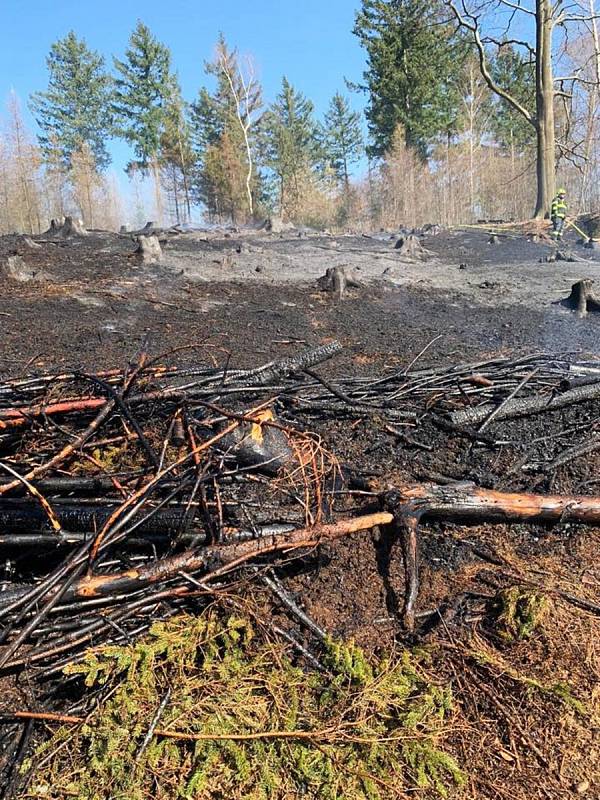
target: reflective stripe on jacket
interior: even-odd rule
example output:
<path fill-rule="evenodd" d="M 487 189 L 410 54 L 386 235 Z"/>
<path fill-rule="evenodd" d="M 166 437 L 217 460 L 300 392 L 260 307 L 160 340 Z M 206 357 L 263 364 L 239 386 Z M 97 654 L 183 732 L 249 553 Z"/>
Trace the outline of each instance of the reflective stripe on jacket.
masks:
<path fill-rule="evenodd" d="M 557 195 L 552 202 L 551 213 L 551 218 L 558 218 L 563 219 L 566 217 L 567 209 L 567 205 L 565 201 Z"/>

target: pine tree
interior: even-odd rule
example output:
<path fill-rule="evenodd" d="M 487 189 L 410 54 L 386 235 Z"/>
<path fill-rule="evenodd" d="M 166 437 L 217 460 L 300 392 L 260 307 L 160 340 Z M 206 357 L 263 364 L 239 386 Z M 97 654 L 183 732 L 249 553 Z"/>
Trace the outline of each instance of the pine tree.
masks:
<path fill-rule="evenodd" d="M 171 72 L 171 57 L 169 49 L 157 40 L 146 25 L 139 21 L 131 36 L 124 60 L 113 59 L 118 75 L 115 82 L 114 107 L 120 135 L 133 147 L 135 158 L 127 166 L 127 171 L 130 176 L 138 171 L 145 175 L 150 171 L 153 176 L 157 217 L 162 221 L 163 207 L 159 166 L 161 141 L 166 123 L 168 101 L 173 83 Z"/>
<path fill-rule="evenodd" d="M 223 131 L 223 121 L 222 116 L 219 112 L 218 102 L 205 87 L 201 87 L 196 100 L 190 104 L 189 116 L 191 127 L 191 138 L 194 149 L 200 155 L 211 145 L 217 143 Z"/>
<path fill-rule="evenodd" d="M 33 94 L 31 98 L 31 107 L 42 133 L 39 137 L 40 144 L 45 155 L 58 147 L 65 165 L 70 166 L 72 155 L 86 145 L 92 153 L 98 168 L 103 169 L 111 162 L 106 146 L 112 130 L 111 94 L 112 90 L 112 80 L 106 70 L 103 56 L 89 48 L 84 39 L 79 40 L 72 30 L 64 39 L 59 40 L 52 45 L 47 60 L 49 79 L 47 91 Z"/>
<path fill-rule="evenodd" d="M 265 116 L 263 147 L 266 165 L 272 170 L 277 179 L 279 205 L 283 214 L 292 217 L 296 215 L 300 204 L 303 179 L 322 164 L 323 156 L 317 123 L 314 118 L 314 107 L 312 102 L 290 84 L 284 76 L 281 91 Z"/>
<path fill-rule="evenodd" d="M 360 114 L 351 110 L 348 101 L 340 93 L 336 93 L 332 99 L 324 119 L 322 143 L 325 154 L 338 179 L 347 192 L 350 184 L 350 165 L 358 161 L 363 152 L 363 138 L 361 129 Z"/>
<path fill-rule="evenodd" d="M 356 17 L 354 32 L 367 54 L 367 68 L 364 74 L 365 85 L 360 87 L 370 95 L 366 112 L 371 140 L 369 156 L 381 157 L 390 147 L 398 125 L 402 125 L 408 145 L 416 147 L 424 158 L 430 144 L 442 134 L 447 134 L 454 129 L 458 104 L 454 79 L 466 51 L 461 40 L 457 40 L 450 26 L 445 23 L 438 0 L 362 0 L 362 7 Z"/>

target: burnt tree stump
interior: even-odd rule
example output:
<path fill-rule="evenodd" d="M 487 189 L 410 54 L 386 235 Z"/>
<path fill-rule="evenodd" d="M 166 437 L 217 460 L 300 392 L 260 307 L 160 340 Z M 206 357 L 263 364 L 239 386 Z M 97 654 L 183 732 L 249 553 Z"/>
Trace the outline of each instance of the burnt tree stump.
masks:
<path fill-rule="evenodd" d="M 401 255 L 405 257 L 421 259 L 428 255 L 417 236 L 409 234 L 401 237 L 396 241 L 394 248 Z"/>
<path fill-rule="evenodd" d="M 570 296 L 563 301 L 564 305 L 577 311 L 579 317 L 583 318 L 586 317 L 589 311 L 600 311 L 600 295 L 596 294 L 593 289 L 593 279 L 582 279 L 572 285 Z"/>
<path fill-rule="evenodd" d="M 57 236 L 62 238 L 87 237 L 89 234 L 83 225 L 82 221 L 69 216 L 65 216 L 64 220 L 56 219 L 52 219 L 49 230 L 46 233 L 46 235 L 53 236 Z"/>
<path fill-rule="evenodd" d="M 154 235 L 145 236 L 140 234 L 137 238 L 138 246 L 134 254 L 145 264 L 150 264 L 159 263 L 162 259 L 162 249 L 158 237 Z"/>
<path fill-rule="evenodd" d="M 88 237 L 88 232 L 83 225 L 82 221 L 69 216 L 65 216 L 65 221 L 59 233 L 63 238 L 78 237 Z"/>
<path fill-rule="evenodd" d="M 361 285 L 352 274 L 347 272 L 345 266 L 327 267 L 326 274 L 317 280 L 318 287 L 323 291 L 331 292 L 336 294 L 338 299 L 342 299 L 344 295 L 345 291 L 348 286 L 357 288 Z"/>

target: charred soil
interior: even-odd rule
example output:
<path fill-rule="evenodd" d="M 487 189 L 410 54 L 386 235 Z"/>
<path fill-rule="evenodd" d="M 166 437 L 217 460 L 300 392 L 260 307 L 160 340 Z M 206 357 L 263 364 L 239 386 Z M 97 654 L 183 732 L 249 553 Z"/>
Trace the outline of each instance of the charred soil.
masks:
<path fill-rule="evenodd" d="M 423 239 L 428 258 L 404 262 L 393 248 L 397 237 L 326 236 L 307 232 L 278 236 L 249 231 L 166 235 L 162 263 L 144 267 L 135 262 L 132 238 L 99 232 L 82 239 L 54 242 L 38 237 L 41 249 L 24 248 L 18 236 L 0 239 L 0 264 L 16 253 L 26 262 L 31 279 L 18 283 L 0 272 L 1 379 L 77 367 L 87 372 L 125 366 L 147 338 L 152 353 L 171 353 L 165 360 L 182 365 L 197 363 L 199 353 L 233 369 L 249 367 L 338 339 L 344 351 L 318 370 L 322 378 L 380 376 L 417 367 L 423 369 L 535 353 L 572 353 L 591 363 L 599 357 L 600 314 L 581 319 L 560 304 L 576 279 L 600 278 L 600 263 L 540 263 L 549 247 L 512 235 L 490 244 L 488 231 L 446 231 Z M 600 797 L 599 615 L 591 608 L 600 602 L 600 529 L 565 520 L 554 524 L 426 522 L 421 525 L 421 585 L 416 632 L 403 628 L 404 561 L 400 544 L 376 530 L 319 546 L 303 559 L 278 563 L 275 573 L 295 601 L 334 639 L 353 641 L 375 656 L 412 647 L 426 654 L 428 676 L 435 682 L 452 687 L 455 708 L 439 738 L 466 776 L 465 786 L 448 786 L 448 796 L 463 800 Z M 338 458 L 369 478 L 415 482 L 466 481 L 502 491 L 600 495 L 600 449 L 552 466 L 569 447 L 600 434 L 600 401 L 592 400 L 566 408 L 496 423 L 479 437 L 449 430 L 432 415 L 396 426 L 381 416 L 354 411 L 337 418 L 308 414 L 305 422 Z M 310 649 L 311 637 L 289 619 L 285 608 L 244 575 L 240 588 L 274 625 L 299 635 Z M 331 266 L 348 266 L 361 281 L 340 300 L 317 289 L 316 281 Z M 24 690 L 7 677 L 2 705 L 8 713 L 40 700 L 40 689 Z M 468 405 L 467 384 L 457 384 L 447 409 Z M 414 788 L 397 796 L 436 797 L 434 788 Z"/>

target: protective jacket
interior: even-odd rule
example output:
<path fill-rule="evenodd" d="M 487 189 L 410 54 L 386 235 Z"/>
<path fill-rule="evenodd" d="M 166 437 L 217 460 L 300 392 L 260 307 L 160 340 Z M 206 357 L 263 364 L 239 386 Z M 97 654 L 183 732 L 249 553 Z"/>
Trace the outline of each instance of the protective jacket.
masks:
<path fill-rule="evenodd" d="M 557 195 L 552 201 L 551 214 L 551 219 L 565 219 L 567 212 L 567 205 L 564 199 Z"/>

